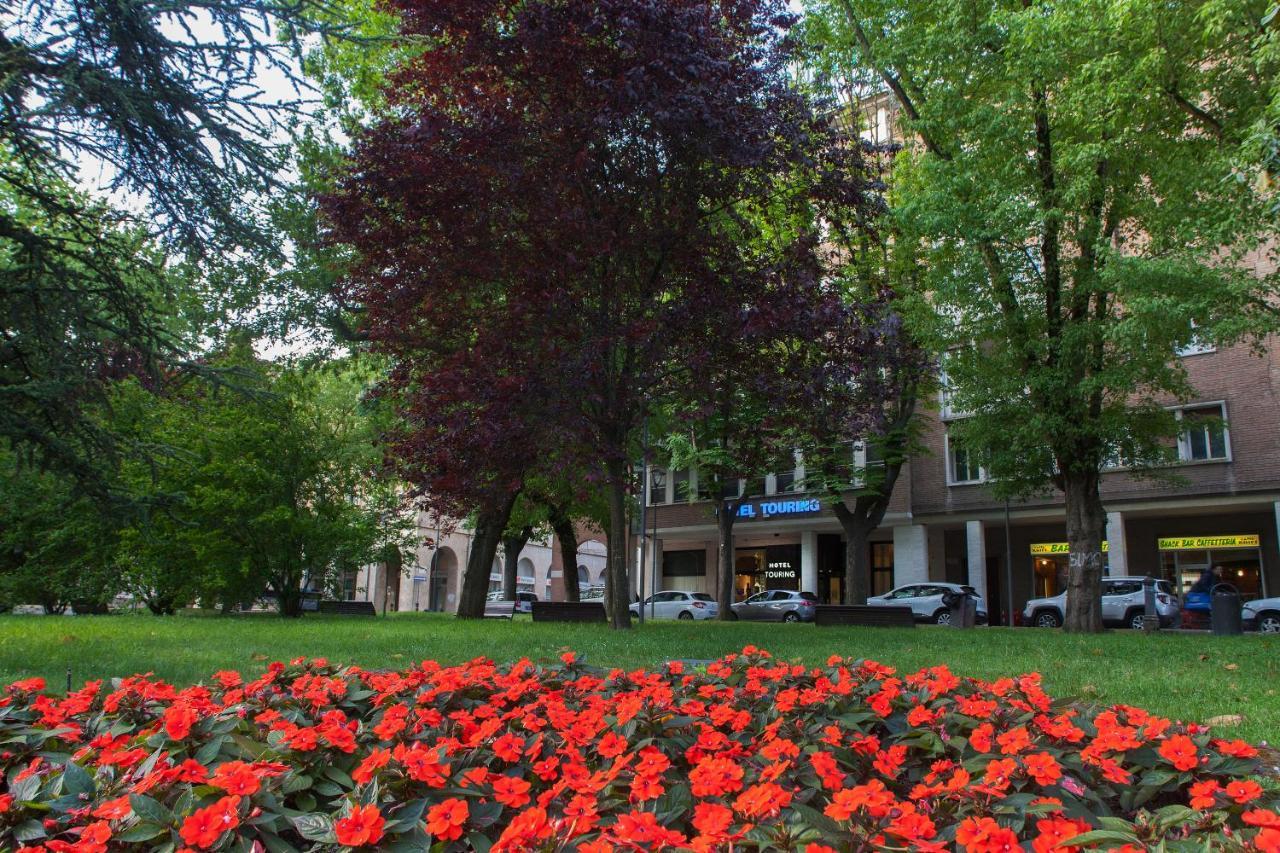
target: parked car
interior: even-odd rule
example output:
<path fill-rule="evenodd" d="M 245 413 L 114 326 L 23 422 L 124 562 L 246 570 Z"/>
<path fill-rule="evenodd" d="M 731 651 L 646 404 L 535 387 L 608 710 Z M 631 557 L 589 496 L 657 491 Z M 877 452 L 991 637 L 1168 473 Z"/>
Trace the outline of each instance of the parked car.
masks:
<path fill-rule="evenodd" d="M 814 593 L 785 590 L 765 590 L 730 606 L 735 618 L 751 621 L 773 621 L 796 622 L 813 620 L 818 597 Z"/>
<path fill-rule="evenodd" d="M 931 622 L 937 624 L 950 624 L 951 613 L 943 601 L 943 596 L 952 593 L 967 593 L 977 598 L 975 622 L 985 624 L 988 618 L 985 602 L 971 586 L 942 582 L 931 582 L 919 584 L 910 584 L 898 587 L 880 596 L 875 596 L 867 598 L 867 606 L 910 607 L 917 622 Z"/>
<path fill-rule="evenodd" d="M 1144 576 L 1127 577 L 1103 577 L 1102 582 L 1102 616 L 1105 626 L 1141 629 L 1145 611 Z M 1024 625 L 1052 628 L 1061 626 L 1064 622 L 1066 591 L 1052 597 L 1033 599 L 1027 602 L 1022 615 Z M 1179 616 L 1180 605 L 1169 581 L 1156 579 L 1156 608 L 1162 628 L 1172 626 Z"/>
<path fill-rule="evenodd" d="M 713 597 L 706 593 L 689 591 L 664 591 L 656 593 L 643 601 L 631 604 L 629 608 L 633 617 L 638 617 L 640 608 L 644 606 L 646 618 L 667 619 L 702 620 L 713 618 L 718 615 L 718 605 Z"/>
<path fill-rule="evenodd" d="M 1242 610 L 1242 623 L 1246 630 L 1256 630 L 1262 633 L 1275 634 L 1280 634 L 1280 597 L 1264 598 L 1244 603 Z"/>
<path fill-rule="evenodd" d="M 495 591 L 488 593 L 486 610 L 494 612 L 501 610 L 502 605 L 512 606 L 514 612 L 525 613 L 532 613 L 532 603 L 539 600 L 535 593 L 529 592 L 517 592 L 514 603 L 511 599 L 505 599 L 501 591 Z"/>

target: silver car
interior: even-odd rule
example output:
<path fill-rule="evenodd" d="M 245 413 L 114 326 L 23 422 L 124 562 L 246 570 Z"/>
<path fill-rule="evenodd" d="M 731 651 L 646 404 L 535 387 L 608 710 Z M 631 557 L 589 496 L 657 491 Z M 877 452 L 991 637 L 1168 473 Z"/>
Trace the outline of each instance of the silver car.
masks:
<path fill-rule="evenodd" d="M 1247 629 L 1255 629 L 1261 633 L 1274 634 L 1280 634 L 1280 596 L 1266 599 L 1259 599 L 1245 603 L 1242 608 L 1242 618 L 1243 626 Z"/>
<path fill-rule="evenodd" d="M 766 590 L 730 606 L 735 617 L 742 620 L 797 622 L 813 620 L 818 597 L 814 593 L 786 590 Z"/>
<path fill-rule="evenodd" d="M 867 598 L 867 606 L 911 607 L 916 621 L 950 625 L 951 612 L 942 599 L 946 594 L 967 593 L 976 597 L 976 623 L 983 624 L 987 622 L 988 616 L 985 602 L 970 586 L 944 582 L 931 582 L 900 586 L 882 595 Z"/>
<path fill-rule="evenodd" d="M 643 602 L 631 604 L 629 608 L 633 617 L 638 617 L 640 606 L 644 607 L 645 618 L 666 619 L 702 620 L 715 618 L 718 614 L 718 605 L 715 599 L 707 593 L 688 591 L 663 591 L 646 598 Z"/>
<path fill-rule="evenodd" d="M 1113 627 L 1126 627 L 1140 630 L 1145 612 L 1144 576 L 1128 577 L 1103 577 L 1102 582 L 1102 617 L 1105 625 Z M 1055 628 L 1063 625 L 1066 602 L 1066 591 L 1052 597 L 1033 599 L 1027 602 L 1022 613 L 1023 623 L 1037 627 Z M 1169 627 L 1175 624 L 1179 616 L 1180 605 L 1169 581 L 1155 579 L 1156 609 L 1162 627 Z"/>

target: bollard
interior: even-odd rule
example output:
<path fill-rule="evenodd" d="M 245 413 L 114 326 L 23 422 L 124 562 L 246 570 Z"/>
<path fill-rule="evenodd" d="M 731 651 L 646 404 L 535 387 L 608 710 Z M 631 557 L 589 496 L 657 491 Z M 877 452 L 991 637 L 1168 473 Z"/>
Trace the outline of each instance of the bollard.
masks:
<path fill-rule="evenodd" d="M 1160 629 L 1160 621 L 1156 606 L 1156 583 L 1154 577 L 1146 576 L 1143 580 L 1144 606 L 1144 614 L 1142 620 L 1142 629 L 1144 633 L 1152 633 Z"/>

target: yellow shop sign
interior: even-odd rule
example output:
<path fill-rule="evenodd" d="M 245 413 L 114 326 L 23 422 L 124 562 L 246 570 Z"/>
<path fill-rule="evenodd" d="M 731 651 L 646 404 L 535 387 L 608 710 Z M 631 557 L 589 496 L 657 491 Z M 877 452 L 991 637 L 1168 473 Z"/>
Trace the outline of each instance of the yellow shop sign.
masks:
<path fill-rule="evenodd" d="M 1030 545 L 1030 553 L 1033 555 L 1044 555 L 1069 554 L 1069 543 L 1065 542 L 1058 542 L 1056 543 L 1034 543 Z M 1102 553 L 1108 553 L 1108 542 L 1104 540 L 1101 545 Z"/>
<path fill-rule="evenodd" d="M 1256 534 L 1237 535 L 1176 537 L 1158 538 L 1158 550 L 1190 550 L 1240 548 L 1258 548 L 1260 543 L 1260 537 Z"/>

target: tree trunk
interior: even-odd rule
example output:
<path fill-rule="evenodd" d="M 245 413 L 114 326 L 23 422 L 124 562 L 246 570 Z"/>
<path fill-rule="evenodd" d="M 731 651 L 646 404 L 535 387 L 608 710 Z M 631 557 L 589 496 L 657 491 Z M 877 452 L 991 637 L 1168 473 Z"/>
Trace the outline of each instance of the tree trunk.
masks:
<path fill-rule="evenodd" d="M 1101 579 L 1103 572 L 1102 542 L 1105 535 L 1106 513 L 1099 492 L 1099 476 L 1097 472 L 1071 472 L 1063 475 L 1062 482 L 1066 506 L 1066 530 L 1069 547 L 1069 562 L 1064 629 L 1069 632 L 1082 633 L 1096 633 L 1103 630 L 1101 607 Z"/>
<path fill-rule="evenodd" d="M 519 556 L 532 534 L 532 527 L 527 525 L 515 533 L 503 536 L 502 541 L 504 553 L 503 592 L 505 600 L 515 600 L 517 589 L 517 573 Z"/>
<path fill-rule="evenodd" d="M 516 498 L 514 494 L 495 507 L 483 509 L 478 513 L 471 547 L 459 597 L 459 605 L 456 616 L 461 619 L 483 618 L 490 574 L 498 545 L 511 514 Z"/>
<path fill-rule="evenodd" d="M 718 573 L 716 587 L 716 597 L 719 610 L 718 619 L 724 621 L 735 619 L 731 606 L 734 602 L 735 559 L 733 535 L 733 527 L 736 519 L 737 501 L 722 501 L 717 517 L 717 526 L 719 542 L 718 563 Z"/>
<path fill-rule="evenodd" d="M 848 524 L 842 519 L 842 526 L 846 536 L 845 573 L 843 596 L 843 604 L 865 605 L 869 594 L 870 582 L 869 536 L 874 527 L 869 529 L 854 517 Z"/>
<path fill-rule="evenodd" d="M 302 616 L 302 598 L 301 579 L 297 578 L 293 582 L 280 584 L 281 588 L 277 590 L 280 615 L 284 617 L 295 618 Z"/>
<path fill-rule="evenodd" d="M 606 599 L 611 626 L 617 629 L 631 628 L 629 605 L 631 592 L 627 567 L 626 553 L 628 545 L 628 532 L 626 514 L 626 493 L 627 485 L 625 465 L 615 462 L 608 465 L 608 499 L 609 521 L 606 579 Z"/>
<path fill-rule="evenodd" d="M 577 557 L 578 543 L 572 519 L 563 514 L 558 508 L 551 508 L 549 518 L 560 550 L 563 567 L 563 576 L 567 602 L 580 602 L 581 594 L 577 569 Z"/>

